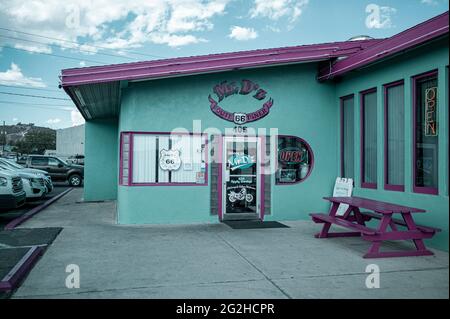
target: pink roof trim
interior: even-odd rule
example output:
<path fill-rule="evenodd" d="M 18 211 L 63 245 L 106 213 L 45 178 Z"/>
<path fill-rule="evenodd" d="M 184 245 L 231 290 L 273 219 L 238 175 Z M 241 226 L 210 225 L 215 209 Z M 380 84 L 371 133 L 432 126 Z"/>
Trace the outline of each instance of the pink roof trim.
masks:
<path fill-rule="evenodd" d="M 325 60 L 337 57 L 350 55 L 376 44 L 382 40 L 372 40 L 350 41 L 269 49 L 246 51 L 200 56 L 178 58 L 111 65 L 69 69 L 62 70 L 61 83 L 63 87 L 78 85 L 125 80 L 132 80 L 162 78 L 184 75 L 218 72 L 242 68 L 248 68 L 283 64 Z"/>
<path fill-rule="evenodd" d="M 327 80 L 375 62 L 393 55 L 420 45 L 449 33 L 449 14 L 448 11 L 444 13 L 415 26 L 365 49 L 352 55 L 346 59 L 338 61 L 333 66 L 320 70 L 318 78 L 321 81 Z"/>

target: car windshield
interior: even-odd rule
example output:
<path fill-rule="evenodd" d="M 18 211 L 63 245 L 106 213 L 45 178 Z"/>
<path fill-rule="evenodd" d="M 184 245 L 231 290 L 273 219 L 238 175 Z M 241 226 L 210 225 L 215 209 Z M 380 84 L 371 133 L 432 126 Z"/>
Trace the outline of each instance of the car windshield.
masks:
<path fill-rule="evenodd" d="M 21 165 L 7 159 L 0 159 L 0 163 L 1 163 L 8 166 L 18 169 L 22 169 L 25 168 Z"/>

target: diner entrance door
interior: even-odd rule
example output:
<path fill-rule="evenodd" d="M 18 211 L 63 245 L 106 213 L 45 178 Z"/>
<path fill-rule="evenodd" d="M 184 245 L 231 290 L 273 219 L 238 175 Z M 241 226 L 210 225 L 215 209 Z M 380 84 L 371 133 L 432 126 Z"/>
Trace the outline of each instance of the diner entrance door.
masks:
<path fill-rule="evenodd" d="M 222 202 L 223 220 L 235 220 L 260 219 L 260 190 L 261 180 L 260 176 L 261 162 L 261 147 L 260 138 L 256 137 L 232 136 L 234 137 L 224 137 L 223 143 Z"/>

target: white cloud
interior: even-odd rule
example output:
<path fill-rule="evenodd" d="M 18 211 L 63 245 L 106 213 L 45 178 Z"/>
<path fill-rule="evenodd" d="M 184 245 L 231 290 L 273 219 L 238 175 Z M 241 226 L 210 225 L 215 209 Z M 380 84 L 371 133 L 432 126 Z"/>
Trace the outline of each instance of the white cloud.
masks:
<path fill-rule="evenodd" d="M 78 110 L 72 110 L 71 113 L 71 118 L 72 126 L 75 126 L 80 125 L 85 123 L 85 121 L 81 114 Z"/>
<path fill-rule="evenodd" d="M 46 45 L 32 45 L 20 43 L 15 43 L 14 46 L 15 48 L 28 51 L 32 53 L 52 53 L 52 49 L 48 46 Z"/>
<path fill-rule="evenodd" d="M 366 12 L 368 15 L 365 22 L 367 28 L 372 29 L 385 29 L 394 27 L 392 20 L 392 16 L 396 14 L 397 10 L 396 8 L 385 6 L 380 6 L 376 4 L 370 4 L 366 6 Z"/>
<path fill-rule="evenodd" d="M 81 67 L 85 67 L 86 66 L 86 62 L 84 61 L 80 61 L 79 64 Z"/>
<path fill-rule="evenodd" d="M 434 0 L 421 0 L 421 3 L 424 4 L 428 5 L 432 5 L 434 6 L 439 4 L 438 1 Z"/>
<path fill-rule="evenodd" d="M 171 35 L 166 33 L 162 33 L 160 34 L 152 34 L 151 36 L 152 42 L 159 44 L 166 44 L 170 46 L 171 47 L 177 47 L 185 45 L 198 43 L 203 42 L 207 42 L 207 40 L 200 38 L 198 38 L 192 35 Z"/>
<path fill-rule="evenodd" d="M 17 118 L 15 116 L 12 120 L 12 122 L 17 122 L 20 120 Z"/>
<path fill-rule="evenodd" d="M 0 72 L 0 84 L 7 85 L 29 86 L 34 87 L 46 87 L 46 85 L 41 78 L 29 77 L 25 76 L 22 72 L 19 66 L 12 62 L 10 68 L 4 72 Z"/>
<path fill-rule="evenodd" d="M 49 37 L 72 41 L 76 41 L 82 38 L 84 42 L 115 49 L 123 49 L 138 48 L 147 43 L 166 44 L 170 46 L 179 46 L 202 42 L 205 41 L 195 33 L 211 30 L 214 26 L 212 21 L 214 17 L 224 14 L 227 4 L 232 0 L 135 0 L 131 2 L 120 0 L 67 0 L 63 2 L 56 0 L 35 0 L 31 1 L 15 0 L 0 1 L 0 21 L 10 29 L 23 30 Z M 39 41 L 45 41 L 47 45 L 54 44 L 61 45 L 61 41 L 46 39 L 39 39 Z M 84 50 L 95 51 L 95 48 L 88 46 L 78 46 Z M 18 34 L 23 38 L 37 40 L 20 34 Z M 35 46 L 33 50 L 44 49 L 40 46 Z M 13 40 L 8 40 L 13 45 L 18 44 Z M 119 31 L 113 29 L 119 25 L 121 26 Z M 63 42 L 65 46 L 69 46 L 68 42 Z M 51 50 L 49 46 L 44 46 L 47 50 Z"/>
<path fill-rule="evenodd" d="M 229 33 L 228 37 L 241 41 L 244 41 L 254 39 L 258 37 L 258 35 L 256 31 L 252 28 L 248 28 L 236 26 L 232 26 L 230 29 L 230 35 Z"/>
<path fill-rule="evenodd" d="M 268 18 L 272 20 L 278 20 L 282 18 L 287 18 L 290 23 L 294 22 L 298 19 L 309 2 L 309 0 L 254 0 L 254 5 L 250 11 L 250 17 L 253 18 L 259 17 Z"/>
<path fill-rule="evenodd" d="M 53 118 L 49 119 L 46 121 L 46 123 L 51 124 L 56 124 L 61 122 L 61 119 L 57 118 L 51 119 Z"/>

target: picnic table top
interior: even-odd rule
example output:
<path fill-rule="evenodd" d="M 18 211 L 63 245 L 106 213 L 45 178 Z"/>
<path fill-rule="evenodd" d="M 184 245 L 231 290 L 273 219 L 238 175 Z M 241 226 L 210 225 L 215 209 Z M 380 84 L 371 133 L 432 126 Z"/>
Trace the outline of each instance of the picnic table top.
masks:
<path fill-rule="evenodd" d="M 399 213 L 422 213 L 426 211 L 419 208 L 410 207 L 381 201 L 358 197 L 324 197 L 324 199 L 332 202 L 346 204 L 356 207 L 372 210 L 376 212 L 384 214 Z"/>

